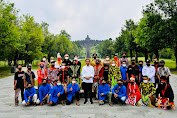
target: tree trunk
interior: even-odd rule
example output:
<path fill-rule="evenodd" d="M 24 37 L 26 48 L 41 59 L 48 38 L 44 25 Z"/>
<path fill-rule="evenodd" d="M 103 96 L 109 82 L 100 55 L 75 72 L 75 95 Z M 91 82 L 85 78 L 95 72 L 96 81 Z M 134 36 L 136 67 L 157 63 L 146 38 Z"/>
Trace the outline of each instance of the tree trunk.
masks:
<path fill-rule="evenodd" d="M 149 59 L 148 58 L 148 51 L 145 47 L 145 60 Z"/>
<path fill-rule="evenodd" d="M 159 53 L 157 49 L 155 51 L 156 58 L 159 59 Z"/>
<path fill-rule="evenodd" d="M 138 55 L 136 50 L 135 52 L 135 60 L 137 64 L 138 62 Z"/>
<path fill-rule="evenodd" d="M 130 49 L 130 56 L 132 60 L 132 49 Z"/>

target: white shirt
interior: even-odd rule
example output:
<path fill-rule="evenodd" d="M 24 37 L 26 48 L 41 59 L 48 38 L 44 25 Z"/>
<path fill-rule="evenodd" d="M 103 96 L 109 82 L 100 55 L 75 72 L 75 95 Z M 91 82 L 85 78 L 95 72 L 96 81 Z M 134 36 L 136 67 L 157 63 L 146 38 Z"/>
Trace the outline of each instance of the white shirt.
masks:
<path fill-rule="evenodd" d="M 147 65 L 143 67 L 142 74 L 144 76 L 148 76 L 150 79 L 149 83 L 150 82 L 151 83 L 155 83 L 155 67 L 150 65 L 149 68 Z"/>
<path fill-rule="evenodd" d="M 82 82 L 89 83 L 93 83 L 94 71 L 94 70 L 93 66 L 89 65 L 90 66 L 85 65 L 82 69 L 81 76 L 82 80 L 84 81 Z M 93 77 L 88 80 L 84 77 L 91 77 L 89 76 Z"/>

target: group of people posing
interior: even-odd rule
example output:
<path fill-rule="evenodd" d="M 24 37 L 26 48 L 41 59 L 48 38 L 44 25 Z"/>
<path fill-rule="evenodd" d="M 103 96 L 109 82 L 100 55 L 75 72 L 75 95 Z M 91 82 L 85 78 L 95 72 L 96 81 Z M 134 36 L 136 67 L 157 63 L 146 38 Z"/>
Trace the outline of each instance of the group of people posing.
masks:
<path fill-rule="evenodd" d="M 169 78 L 171 74 L 169 68 L 165 66 L 165 62 L 163 59 L 159 62 L 157 58 L 154 58 L 154 65 L 151 65 L 151 61 L 147 59 L 144 64 L 143 61 L 139 61 L 139 65 L 135 65 L 135 61 L 132 57 L 130 65 L 127 57 L 126 59 L 126 53 L 123 53 L 121 59 L 118 59 L 118 55 L 114 55 L 114 59 L 112 61 L 107 54 L 105 60 L 101 60 L 97 58 L 97 54 L 93 54 L 93 60 L 85 59 L 86 65 L 82 67 L 82 72 L 81 69 L 81 64 L 76 55 L 72 61 L 69 59 L 69 55 L 67 54 L 64 55 L 64 62 L 61 56 L 58 52 L 57 57 L 57 61 L 54 61 L 54 58 L 50 58 L 50 63 L 47 62 L 45 55 L 39 65 L 39 69 L 37 70 L 38 80 L 38 93 L 34 87 L 35 85 L 35 74 L 31 69 L 32 65 L 28 63 L 26 72 L 22 71 L 22 66 L 18 64 L 18 70 L 15 74 L 14 80 L 15 100 L 15 105 L 18 106 L 18 97 L 21 90 L 22 104 L 27 105 L 33 104 L 42 106 L 44 104 L 52 105 L 56 105 L 60 103 L 64 106 L 64 104 L 69 105 L 73 103 L 76 98 L 76 105 L 80 106 L 79 102 L 80 98 L 80 90 L 84 90 L 84 95 L 85 99 L 84 104 L 88 103 L 88 94 L 90 98 L 90 103 L 93 104 L 93 97 L 99 100 L 99 105 L 103 105 L 107 102 L 111 107 L 114 104 L 122 104 L 120 105 L 130 104 L 134 106 L 143 106 L 156 107 L 164 109 L 175 109 L 174 100 L 174 94 L 172 88 L 170 84 Z"/>

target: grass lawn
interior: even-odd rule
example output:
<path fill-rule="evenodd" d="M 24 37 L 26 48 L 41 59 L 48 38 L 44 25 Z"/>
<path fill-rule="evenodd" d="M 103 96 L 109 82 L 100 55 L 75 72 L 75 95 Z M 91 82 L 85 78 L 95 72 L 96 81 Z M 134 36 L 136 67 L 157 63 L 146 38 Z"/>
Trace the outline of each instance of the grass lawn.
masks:
<path fill-rule="evenodd" d="M 0 78 L 8 77 L 9 76 L 13 75 L 11 72 L 11 67 L 0 67 Z"/>

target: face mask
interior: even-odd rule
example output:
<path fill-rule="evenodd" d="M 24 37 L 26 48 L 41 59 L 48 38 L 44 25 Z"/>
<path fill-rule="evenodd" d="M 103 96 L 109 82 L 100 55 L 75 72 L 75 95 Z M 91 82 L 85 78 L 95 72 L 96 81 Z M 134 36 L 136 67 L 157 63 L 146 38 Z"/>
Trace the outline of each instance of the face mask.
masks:
<path fill-rule="evenodd" d="M 43 85 L 46 85 L 48 83 L 43 83 Z"/>
<path fill-rule="evenodd" d="M 136 64 L 134 63 L 136 62 L 132 62 L 132 65 Z"/>
<path fill-rule="evenodd" d="M 123 58 L 126 58 L 126 56 L 123 56 Z"/>
<path fill-rule="evenodd" d="M 150 66 L 150 64 L 147 64 L 147 66 Z"/>
<path fill-rule="evenodd" d="M 119 86 L 123 85 L 121 84 L 123 83 L 118 83 Z"/>
<path fill-rule="evenodd" d="M 102 85 L 105 85 L 107 83 L 102 83 Z"/>
<path fill-rule="evenodd" d="M 113 68 L 115 65 L 116 64 L 112 64 Z"/>
<path fill-rule="evenodd" d="M 30 89 L 33 87 L 28 87 Z"/>
<path fill-rule="evenodd" d="M 75 56 L 74 60 L 78 60 L 77 56 L 76 58 Z"/>
<path fill-rule="evenodd" d="M 132 84 L 134 84 L 134 82 L 129 82 Z"/>
<path fill-rule="evenodd" d="M 139 64 L 140 67 L 142 67 L 142 64 Z"/>
<path fill-rule="evenodd" d="M 17 68 L 21 71 L 23 69 L 21 68 Z"/>
<path fill-rule="evenodd" d="M 166 85 L 164 82 L 161 86 L 162 88 L 163 89 L 164 89 Z"/>
<path fill-rule="evenodd" d="M 54 67 L 56 65 L 51 65 L 51 67 Z"/>
<path fill-rule="evenodd" d="M 69 59 L 69 57 L 65 57 L 65 59 Z"/>
<path fill-rule="evenodd" d="M 31 68 L 28 68 L 28 70 L 31 70 Z"/>
<path fill-rule="evenodd" d="M 73 63 L 73 65 L 76 65 L 76 63 Z"/>
<path fill-rule="evenodd" d="M 96 57 L 93 58 L 96 59 Z"/>
<path fill-rule="evenodd" d="M 96 63 L 96 65 L 99 65 L 99 63 Z"/>
<path fill-rule="evenodd" d="M 154 64 L 158 64 L 159 63 L 155 61 Z"/>
<path fill-rule="evenodd" d="M 124 67 L 126 67 L 126 64 L 121 65 Z"/>
<path fill-rule="evenodd" d="M 57 83 L 58 86 L 62 84 L 61 83 Z"/>
<path fill-rule="evenodd" d="M 106 58 L 107 62 L 109 59 L 110 58 Z"/>
<path fill-rule="evenodd" d="M 59 61 L 61 61 L 61 58 L 56 59 Z"/>
<path fill-rule="evenodd" d="M 63 69 L 66 67 L 64 66 L 60 67 Z"/>
<path fill-rule="evenodd" d="M 159 65 L 162 67 L 164 67 L 164 65 Z"/>
<path fill-rule="evenodd" d="M 42 64 L 40 67 L 41 68 L 43 68 Z"/>
<path fill-rule="evenodd" d="M 41 59 L 44 61 L 46 61 L 46 58 Z"/>
<path fill-rule="evenodd" d="M 118 58 L 119 57 L 114 57 L 114 60 L 117 60 Z"/>
<path fill-rule="evenodd" d="M 149 81 L 147 80 L 143 80 L 144 83 L 147 83 Z"/>
<path fill-rule="evenodd" d="M 73 84 L 77 83 L 75 82 L 77 81 L 72 81 Z"/>

